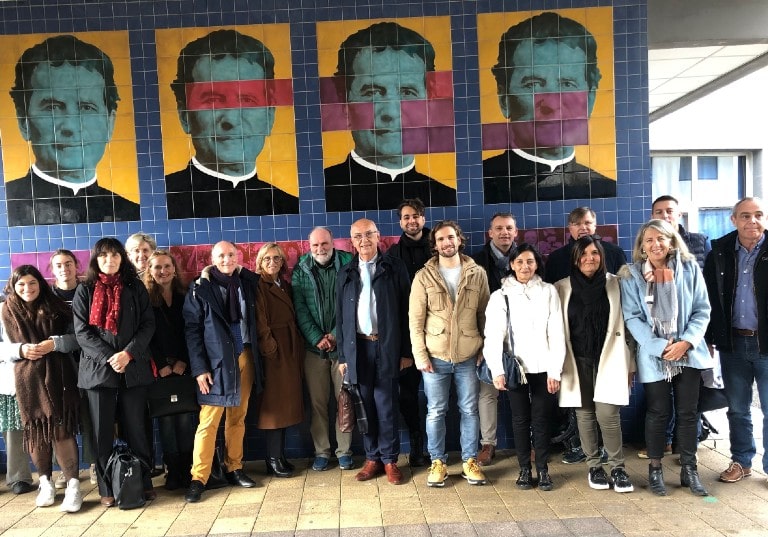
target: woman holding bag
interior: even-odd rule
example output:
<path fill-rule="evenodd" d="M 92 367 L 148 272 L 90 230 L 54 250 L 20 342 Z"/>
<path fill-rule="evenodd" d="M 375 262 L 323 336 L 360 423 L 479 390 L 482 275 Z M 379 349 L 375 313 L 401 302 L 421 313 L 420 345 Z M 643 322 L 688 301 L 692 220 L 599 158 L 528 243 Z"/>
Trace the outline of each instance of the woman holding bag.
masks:
<path fill-rule="evenodd" d="M 179 276 L 176 260 L 165 250 L 155 250 L 149 257 L 143 280 L 148 292 L 155 319 L 155 331 L 150 344 L 151 354 L 159 377 L 187 376 L 194 390 L 194 380 L 189 377 L 189 358 L 186 344 L 184 319 L 182 313 L 185 297 L 185 288 Z M 171 490 L 189 486 L 191 478 L 192 453 L 196 427 L 195 414 L 188 412 L 158 418 L 164 463 L 167 469 L 165 488 Z"/>
<path fill-rule="evenodd" d="M 102 506 L 111 507 L 115 505 L 114 494 L 106 479 L 105 471 L 107 462 L 112 452 L 115 420 L 119 427 L 119 433 L 142 464 L 142 476 L 145 500 L 153 500 L 156 496 L 150 477 L 150 448 L 144 429 L 144 412 L 147 387 L 154 379 L 150 363 L 149 345 L 155 328 L 154 316 L 146 289 L 139 280 L 121 242 L 114 238 L 101 238 L 93 247 L 86 279 L 77 289 L 73 302 L 75 333 L 82 349 L 77 385 L 87 393 L 94 431 L 94 443 L 97 454 L 98 487 Z"/>
<path fill-rule="evenodd" d="M 507 393 L 511 411 L 514 440 L 520 471 L 516 486 L 527 491 L 537 484 L 541 491 L 551 491 L 553 487 L 547 464 L 551 435 L 550 426 L 555 405 L 554 395 L 559 390 L 561 372 L 565 355 L 565 340 L 559 298 L 555 287 L 542 281 L 544 268 L 541 257 L 533 245 L 522 243 L 510 258 L 511 274 L 503 280 L 501 288 L 492 294 L 486 309 L 485 340 L 483 354 L 493 375 L 494 387 Z M 527 381 L 512 389 L 507 389 L 502 360 L 502 356 L 508 331 L 514 342 L 506 342 L 509 349 L 513 347 Z M 536 458 L 537 479 L 531 475 L 531 434 Z"/>
<path fill-rule="evenodd" d="M 622 306 L 626 324 L 637 343 L 637 364 L 639 380 L 643 383 L 647 404 L 645 432 L 649 466 L 649 487 L 654 494 L 662 496 L 668 494 L 663 479 L 661 460 L 664 454 L 666 428 L 672 405 L 673 393 L 681 467 L 680 482 L 698 496 L 709 495 L 699 479 L 696 461 L 697 437 L 697 408 L 702 370 L 712 368 L 714 364 L 703 337 L 711 316 L 708 294 L 700 268 L 677 231 L 667 221 L 651 220 L 640 228 L 633 248 L 633 264 L 623 267 L 619 273 L 622 291 Z"/>
<path fill-rule="evenodd" d="M 624 493 L 632 492 L 634 488 L 625 470 L 620 412 L 621 407 L 629 404 L 629 393 L 635 362 L 626 340 L 618 277 L 606 272 L 604 249 L 600 241 L 591 236 L 585 236 L 575 242 L 571 256 L 571 275 L 555 283 L 561 301 L 566 340 L 566 354 L 559 395 L 560 407 L 575 407 L 580 441 L 587 458 L 589 487 L 598 490 L 610 489 L 610 483 L 602 465 L 598 436 L 601 430 L 615 492 Z"/>

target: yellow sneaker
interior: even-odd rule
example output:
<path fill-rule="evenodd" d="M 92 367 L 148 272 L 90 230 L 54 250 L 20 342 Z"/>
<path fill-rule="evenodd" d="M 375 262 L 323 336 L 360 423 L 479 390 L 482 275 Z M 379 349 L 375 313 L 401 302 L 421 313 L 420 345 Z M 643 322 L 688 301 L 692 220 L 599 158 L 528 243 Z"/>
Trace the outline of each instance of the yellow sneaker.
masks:
<path fill-rule="evenodd" d="M 486 484 L 486 478 L 475 458 L 469 458 L 463 465 L 462 477 L 463 477 L 472 485 L 482 485 Z"/>
<path fill-rule="evenodd" d="M 439 459 L 432 460 L 432 462 L 427 479 L 427 485 L 431 487 L 443 487 L 448 474 L 446 465 Z"/>

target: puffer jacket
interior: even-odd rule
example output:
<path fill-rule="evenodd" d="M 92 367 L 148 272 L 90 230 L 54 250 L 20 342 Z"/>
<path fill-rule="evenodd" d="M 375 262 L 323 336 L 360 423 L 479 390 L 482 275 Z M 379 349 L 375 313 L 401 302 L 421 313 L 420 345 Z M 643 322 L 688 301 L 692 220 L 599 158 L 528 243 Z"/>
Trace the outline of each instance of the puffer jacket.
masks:
<path fill-rule="evenodd" d="M 539 276 L 535 275 L 525 284 L 518 282 L 513 275 L 503 279 L 501 288 L 491 294 L 486 310 L 486 322 L 483 354 L 488 363 L 494 378 L 503 374 L 502 354 L 504 342 L 507 337 L 507 308 L 504 298 L 505 294 L 509 301 L 509 314 L 515 354 L 519 359 L 525 373 L 547 373 L 548 378 L 560 381 L 565 355 L 565 336 L 559 296 L 553 285 L 544 282 Z"/>
<path fill-rule="evenodd" d="M 333 311 L 324 311 L 317 278 L 314 273 L 316 264 L 310 252 L 300 258 L 292 273 L 293 302 L 296 314 L 297 324 L 305 342 L 305 349 L 319 355 L 319 350 L 315 345 L 328 333 L 336 333 L 336 313 L 335 309 L 336 299 L 335 279 L 332 288 L 322 290 L 332 296 L 331 302 L 334 306 Z M 342 266 L 348 263 L 352 258 L 352 254 L 342 250 L 334 249 L 333 268 L 316 270 L 334 270 L 337 275 Z M 327 358 L 335 359 L 338 351 L 334 350 L 326 354 Z"/>
<path fill-rule="evenodd" d="M 409 303 L 409 326 L 414 358 L 418 368 L 422 368 L 428 364 L 431 357 L 454 363 L 459 363 L 475 357 L 482 350 L 485 321 L 485 311 L 490 294 L 485 270 L 474 262 L 471 257 L 461 254 L 461 271 L 455 304 L 439 270 L 439 261 L 437 257 L 430 258 L 422 269 L 418 271 L 412 285 Z"/>
<path fill-rule="evenodd" d="M 146 289 L 140 280 L 134 279 L 125 283 L 122 291 L 118 330 L 116 335 L 104 329 L 91 325 L 89 319 L 94 290 L 94 285 L 82 284 L 78 286 L 72 304 L 75 334 L 82 350 L 78 373 L 78 387 L 82 389 L 107 388 L 117 388 L 120 384 L 120 376 L 106 362 L 113 354 L 125 350 L 132 358 L 125 370 L 125 383 L 128 388 L 149 385 L 154 381 L 151 365 L 151 353 L 149 347 L 155 328 L 155 318 Z"/>
<path fill-rule="evenodd" d="M 234 346 L 234 341 L 229 322 L 223 311 L 224 301 L 220 286 L 210 279 L 211 265 L 202 270 L 199 278 L 191 283 L 185 301 L 183 311 L 187 344 L 189 354 L 191 374 L 196 377 L 207 372 L 212 373 L 213 383 L 208 394 L 203 395 L 198 389 L 198 403 L 212 406 L 235 407 L 240 406 L 241 394 L 240 372 Z M 255 316 L 255 295 L 259 276 L 245 268 L 238 267 L 242 290 L 246 305 L 246 320 L 248 324 L 252 350 L 255 362 L 254 396 L 260 393 L 263 387 L 263 370 L 258 350 Z"/>

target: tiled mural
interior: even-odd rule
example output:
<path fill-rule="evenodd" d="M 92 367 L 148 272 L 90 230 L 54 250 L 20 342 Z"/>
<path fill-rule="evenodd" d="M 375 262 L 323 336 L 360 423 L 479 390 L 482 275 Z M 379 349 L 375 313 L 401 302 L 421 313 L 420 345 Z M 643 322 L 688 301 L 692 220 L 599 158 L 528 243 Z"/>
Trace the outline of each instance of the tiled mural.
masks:
<path fill-rule="evenodd" d="M 32 259 L 43 269 L 52 250 L 62 247 L 84 254 L 98 238 L 146 231 L 177 255 L 189 279 L 207 262 L 210 245 L 222 239 L 236 241 L 247 265 L 263 242 L 279 241 L 288 249 L 291 265 L 306 248 L 306 237 L 314 225 L 328 225 L 345 250 L 351 222 L 363 216 L 374 219 L 383 235 L 395 239 L 400 233 L 395 207 L 402 197 L 420 196 L 427 204 L 427 223 L 447 218 L 458 220 L 469 240 L 468 252 L 481 248 L 490 217 L 499 210 L 516 214 L 521 240 L 535 240 L 544 253 L 563 243 L 566 214 L 575 207 L 588 205 L 595 209 L 602 232 L 628 249 L 637 226 L 646 219 L 651 189 L 648 146 L 646 0 L 481 0 L 475 1 L 341 0 L 337 2 L 214 0 L 0 1 L 0 101 L 0 280 L 6 280 L 13 266 Z"/>

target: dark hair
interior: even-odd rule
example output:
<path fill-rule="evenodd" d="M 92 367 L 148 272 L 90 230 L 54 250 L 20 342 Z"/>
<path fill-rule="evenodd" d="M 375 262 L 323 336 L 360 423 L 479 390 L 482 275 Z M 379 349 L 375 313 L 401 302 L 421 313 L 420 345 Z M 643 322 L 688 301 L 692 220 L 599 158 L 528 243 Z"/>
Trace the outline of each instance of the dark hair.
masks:
<path fill-rule="evenodd" d="M 401 212 L 403 208 L 408 207 L 412 208 L 419 216 L 425 216 L 425 206 L 423 202 L 418 198 L 413 198 L 411 199 L 405 199 L 399 204 L 397 208 L 397 214 L 399 219 L 401 216 Z"/>
<path fill-rule="evenodd" d="M 452 220 L 443 220 L 436 223 L 430 232 L 429 239 L 430 248 L 433 253 L 437 252 L 435 235 L 437 231 L 447 227 L 453 228 L 457 237 L 461 241 L 458 247 L 458 251 L 461 252 L 464 250 L 467 240 L 458 223 Z"/>
<path fill-rule="evenodd" d="M 517 246 L 517 250 L 512 253 L 509 260 L 510 268 L 510 274 L 516 277 L 514 270 L 511 268 L 513 261 L 523 253 L 526 252 L 531 252 L 537 265 L 535 274 L 543 278 L 544 276 L 544 262 L 537 248 L 532 244 L 524 242 Z"/>
<path fill-rule="evenodd" d="M 79 261 L 73 252 L 67 249 L 59 248 L 52 254 L 49 260 L 49 266 L 53 267 L 52 266 L 53 259 L 57 256 L 61 255 L 70 257 L 74 262 L 76 269 L 79 269 Z"/>
<path fill-rule="evenodd" d="M 38 269 L 32 265 L 26 264 L 18 267 L 13 271 L 5 288 L 6 301 L 17 306 L 24 306 L 19 310 L 29 312 L 30 316 L 30 321 L 35 321 L 34 316 L 41 314 L 39 313 L 54 315 L 63 315 L 71 318 L 71 311 L 64 301 L 54 294 L 50 286 Z M 37 280 L 39 287 L 39 297 L 31 304 L 27 304 L 19 297 L 15 291 L 15 284 L 22 278 L 27 275 L 31 275 Z"/>
<path fill-rule="evenodd" d="M 568 224 L 575 224 L 584 218 L 588 214 L 596 219 L 596 212 L 589 207 L 584 206 L 573 209 L 568 216 Z"/>
<path fill-rule="evenodd" d="M 666 201 L 671 201 L 675 203 L 677 205 L 679 205 L 679 201 L 674 197 L 670 195 L 662 195 L 655 199 L 652 203 L 652 208 L 658 203 Z"/>
<path fill-rule="evenodd" d="M 76 67 L 82 67 L 90 71 L 99 73 L 103 78 L 105 83 L 104 98 L 107 109 L 110 113 L 116 111 L 119 98 L 117 87 L 114 78 L 114 66 L 109 56 L 95 46 L 85 42 L 72 35 L 59 35 L 46 39 L 23 52 L 15 67 L 15 82 L 10 92 L 18 118 L 26 118 L 32 91 L 34 87 L 31 81 L 34 71 L 40 63 L 46 62 L 55 67 L 68 63 Z"/>
<path fill-rule="evenodd" d="M 489 228 L 493 225 L 493 221 L 497 218 L 511 218 L 515 224 L 516 227 L 516 219 L 514 215 L 512 213 L 508 212 L 497 212 L 492 215 L 492 216 L 489 221 Z"/>
<path fill-rule="evenodd" d="M 130 283 L 137 279 L 137 273 L 135 268 L 128 258 L 128 255 L 122 243 L 117 239 L 113 237 L 105 237 L 96 242 L 92 250 L 85 282 L 89 285 L 93 284 L 101 273 L 98 263 L 98 257 L 104 253 L 118 253 L 121 257 L 121 263 L 118 272 L 123 283 Z"/>
<path fill-rule="evenodd" d="M 606 271 L 605 252 L 600 240 L 592 236 L 584 236 L 575 241 L 571 254 L 571 273 L 580 270 L 580 260 L 589 245 L 594 245 L 596 248 L 600 256 L 600 263 L 599 270 Z"/>
<path fill-rule="evenodd" d="M 162 288 L 156 283 L 149 270 L 152 260 L 161 256 L 165 256 L 170 258 L 175 270 L 175 274 L 171 284 L 173 293 L 185 294 L 186 289 L 179 273 L 179 268 L 175 257 L 165 250 L 161 249 L 156 249 L 149 257 L 147 263 L 147 268 L 143 275 L 143 282 L 148 292 L 151 305 L 157 307 L 163 304 Z"/>
<path fill-rule="evenodd" d="M 585 76 L 591 93 L 597 89 L 601 76 L 597 63 L 597 44 L 595 38 L 581 23 L 553 12 L 545 12 L 520 22 L 509 28 L 501 37 L 497 62 L 491 69 L 496 81 L 498 95 L 505 95 L 509 94 L 508 85 L 510 76 L 515 67 L 512 62 L 517 47 L 525 40 L 532 40 L 534 44 L 540 44 L 550 40 L 556 40 L 573 48 L 580 48 L 586 54 Z"/>
<path fill-rule="evenodd" d="M 171 84 L 171 88 L 175 96 L 177 107 L 182 110 L 186 108 L 186 97 L 185 84 L 195 82 L 192 75 L 194 68 L 200 58 L 209 56 L 215 60 L 220 60 L 227 56 L 231 56 L 237 59 L 242 57 L 252 64 L 257 64 L 263 68 L 265 73 L 265 79 L 274 79 L 274 57 L 270 50 L 258 39 L 231 29 L 223 29 L 214 31 L 202 37 L 190 42 L 180 51 L 177 63 L 177 72 L 175 80 Z"/>
<path fill-rule="evenodd" d="M 379 22 L 348 36 L 342 43 L 338 52 L 337 70 L 335 76 L 344 77 L 347 91 L 349 91 L 354 75 L 353 63 L 359 52 L 366 48 L 370 48 L 375 52 L 381 52 L 388 48 L 397 51 L 403 51 L 412 57 L 418 57 L 424 61 L 427 73 L 435 70 L 435 51 L 431 43 L 418 33 L 393 22 Z"/>

